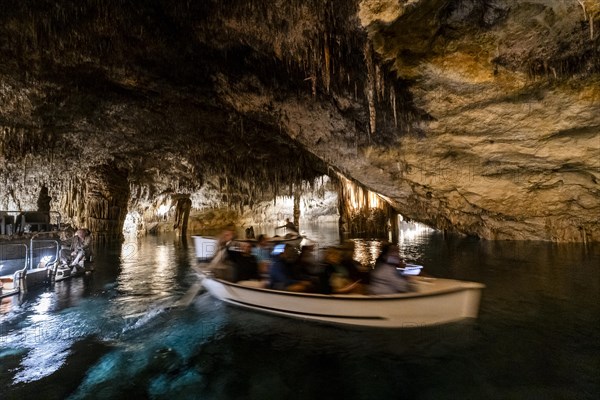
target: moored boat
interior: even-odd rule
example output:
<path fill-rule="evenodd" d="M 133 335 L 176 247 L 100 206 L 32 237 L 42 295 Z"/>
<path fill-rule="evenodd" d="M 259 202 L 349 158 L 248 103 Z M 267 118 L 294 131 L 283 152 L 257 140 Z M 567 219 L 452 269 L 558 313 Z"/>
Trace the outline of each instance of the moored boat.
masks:
<path fill-rule="evenodd" d="M 283 237 L 277 236 L 272 237 L 268 239 L 268 242 L 274 244 L 289 244 L 293 246 L 299 246 L 304 238 L 302 235 L 287 235 Z"/>
<path fill-rule="evenodd" d="M 259 281 L 246 281 L 233 283 L 213 277 L 209 272 L 203 279 L 203 285 L 212 296 L 229 304 L 241 307 L 278 315 L 336 324 L 344 324 L 373 327 L 394 328 L 413 327 L 442 324 L 477 317 L 483 284 L 456 280 L 418 277 L 411 278 L 415 291 L 411 292 L 386 295 L 337 294 L 327 295 L 284 291 L 265 289 Z"/>

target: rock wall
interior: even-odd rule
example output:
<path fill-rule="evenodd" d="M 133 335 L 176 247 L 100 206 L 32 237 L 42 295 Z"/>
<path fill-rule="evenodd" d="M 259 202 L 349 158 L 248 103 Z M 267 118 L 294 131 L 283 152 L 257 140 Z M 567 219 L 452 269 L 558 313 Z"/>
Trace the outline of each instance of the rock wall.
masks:
<path fill-rule="evenodd" d="M 362 1 L 359 14 L 360 22 L 368 32 L 374 55 L 367 49 L 361 62 L 367 75 L 362 90 L 362 108 L 369 110 L 369 128 L 366 132 L 344 116 L 343 103 L 354 104 L 340 92 L 330 102 L 313 100 L 309 94 L 284 98 L 265 87 L 250 92 L 241 82 L 222 82 L 222 91 L 231 106 L 243 113 L 262 113 L 264 119 L 271 118 L 294 138 L 327 162 L 373 191 L 385 194 L 403 215 L 441 229 L 466 233 L 489 239 L 505 239 L 571 241 L 600 241 L 600 91 L 598 34 L 590 38 L 590 29 L 578 2 L 508 2 Z M 401 102 L 405 108 L 401 125 L 395 115 Z M 396 74 L 395 85 L 386 80 L 384 70 Z M 395 122 L 383 126 L 377 123 L 379 118 Z"/>
<path fill-rule="evenodd" d="M 600 34 L 597 2 L 589 0 L 455 0 L 318 0 L 140 1 L 15 2 L 0 0 L 0 74 L 0 208 L 34 209 L 41 184 L 49 188 L 52 206 L 75 224 L 91 224 L 111 237 L 123 221 L 125 208 L 152 222 L 160 199 L 166 192 L 190 197 L 193 208 L 208 208 L 195 201 L 208 186 L 217 193 L 217 208 L 242 210 L 269 198 L 291 193 L 294 186 L 334 170 L 385 197 L 402 215 L 438 228 L 493 239 L 600 241 Z"/>

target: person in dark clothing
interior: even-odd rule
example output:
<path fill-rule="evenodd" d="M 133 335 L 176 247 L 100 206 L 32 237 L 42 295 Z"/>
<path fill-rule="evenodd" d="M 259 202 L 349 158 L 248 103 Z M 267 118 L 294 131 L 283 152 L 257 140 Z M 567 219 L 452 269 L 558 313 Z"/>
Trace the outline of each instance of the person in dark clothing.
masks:
<path fill-rule="evenodd" d="M 310 282 L 303 280 L 294 278 L 294 263 L 296 256 L 294 247 L 288 244 L 285 244 L 283 250 L 280 254 L 274 256 L 274 260 L 270 267 L 270 288 L 278 290 L 284 290 L 301 292 L 306 291 L 310 288 Z"/>
<path fill-rule="evenodd" d="M 228 256 L 232 262 L 233 270 L 231 281 L 235 282 L 247 280 L 259 280 L 260 278 L 258 264 L 256 257 L 252 253 L 252 244 L 248 242 L 241 242 L 241 252 L 228 250 Z"/>
<path fill-rule="evenodd" d="M 327 248 L 323 256 L 323 260 L 319 266 L 318 279 L 318 286 L 317 291 L 322 294 L 332 294 L 334 290 L 332 283 L 332 277 L 335 275 L 339 268 L 340 258 L 340 254 L 338 249 L 333 248 Z"/>
<path fill-rule="evenodd" d="M 286 228 L 287 233 L 296 234 L 296 236 L 299 232 L 298 227 L 292 222 L 291 222 L 289 218 L 286 218 L 286 222 L 284 225 L 276 227 L 276 229 Z"/>
<path fill-rule="evenodd" d="M 398 247 L 394 245 L 390 245 L 383 248 L 381 255 L 376 263 L 374 270 L 371 272 L 370 283 L 368 287 L 369 294 L 379 295 L 408 292 L 412 290 L 410 282 L 407 278 L 398 273 L 397 268 L 405 265 L 400 257 Z"/>
<path fill-rule="evenodd" d="M 357 261 L 354 258 L 355 243 L 349 239 L 342 247 L 342 258 L 340 263 L 342 267 L 344 267 L 348 273 L 348 276 L 351 281 L 360 281 L 361 284 L 368 284 L 369 280 L 369 272 L 362 269 L 361 264 Z"/>

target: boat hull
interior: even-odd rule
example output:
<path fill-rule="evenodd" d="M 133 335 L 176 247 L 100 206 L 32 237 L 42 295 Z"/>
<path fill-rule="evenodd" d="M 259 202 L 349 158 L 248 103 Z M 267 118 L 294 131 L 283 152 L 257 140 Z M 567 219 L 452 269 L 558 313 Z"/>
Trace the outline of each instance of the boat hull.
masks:
<path fill-rule="evenodd" d="M 415 327 L 447 323 L 469 318 L 477 318 L 483 284 L 445 279 L 421 278 L 415 279 L 416 292 L 377 296 L 357 295 L 326 295 L 280 291 L 254 287 L 249 284 L 236 284 L 209 277 L 204 279 L 203 284 L 209 293 L 216 298 L 233 305 L 274 314 L 329 323 L 388 328 Z"/>

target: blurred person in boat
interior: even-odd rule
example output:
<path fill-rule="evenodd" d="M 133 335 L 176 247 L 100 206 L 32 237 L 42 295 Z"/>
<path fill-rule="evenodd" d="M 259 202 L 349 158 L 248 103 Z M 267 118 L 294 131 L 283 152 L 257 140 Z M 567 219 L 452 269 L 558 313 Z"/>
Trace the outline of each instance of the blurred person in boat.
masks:
<path fill-rule="evenodd" d="M 228 225 L 221 233 L 218 237 L 217 244 L 217 249 L 213 257 L 207 267 L 210 270 L 214 273 L 216 278 L 223 279 L 231 281 L 233 278 L 234 272 L 229 255 L 228 250 L 235 240 L 235 227 L 232 225 Z"/>
<path fill-rule="evenodd" d="M 235 239 L 236 238 L 235 227 L 232 225 L 228 225 L 222 232 L 219 236 L 218 239 L 218 243 L 219 249 L 221 249 L 229 247 Z"/>
<path fill-rule="evenodd" d="M 260 280 L 258 261 L 252 253 L 253 244 L 249 242 L 240 242 L 240 251 L 234 251 L 228 248 L 228 256 L 232 263 L 232 268 L 233 266 L 231 281 L 234 282 L 249 280 Z"/>
<path fill-rule="evenodd" d="M 397 268 L 402 267 L 406 265 L 400 257 L 398 246 L 387 243 L 382 246 L 382 251 L 376 262 L 374 269 L 370 275 L 368 289 L 369 294 L 378 295 L 400 293 L 411 291 L 411 285 L 407 278 L 403 276 L 398 272 Z"/>
<path fill-rule="evenodd" d="M 300 292 L 308 291 L 310 288 L 310 282 L 294 278 L 294 263 L 297 257 L 294 247 L 289 244 L 279 244 L 274 247 L 273 261 L 270 267 L 269 275 L 270 279 L 269 287 L 272 289 Z"/>
<path fill-rule="evenodd" d="M 299 230 L 297 226 L 292 222 L 291 222 L 289 218 L 286 218 L 286 222 L 284 225 L 276 227 L 275 229 L 280 229 L 285 228 L 288 234 L 297 235 L 299 234 Z"/>
<path fill-rule="evenodd" d="M 343 263 L 343 247 L 330 247 L 325 250 L 319 278 L 319 292 L 325 294 L 339 294 L 362 293 L 363 290 L 360 284 L 360 279 L 352 276 L 350 271 Z"/>
<path fill-rule="evenodd" d="M 259 273 L 263 276 L 268 277 L 269 269 L 271 262 L 271 248 L 269 244 L 267 236 L 263 234 L 260 234 L 257 239 L 257 245 L 252 248 L 252 253 L 256 258 L 258 263 L 259 269 Z"/>
<path fill-rule="evenodd" d="M 351 240 L 346 240 L 341 248 L 341 260 L 340 264 L 347 270 L 349 279 L 352 281 L 360 281 L 361 284 L 364 285 L 368 284 L 369 280 L 369 271 L 363 269 L 363 266 L 359 262 L 354 259 L 355 246 L 355 242 Z"/>

